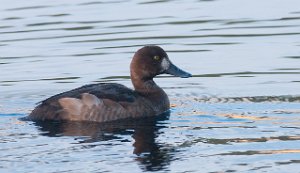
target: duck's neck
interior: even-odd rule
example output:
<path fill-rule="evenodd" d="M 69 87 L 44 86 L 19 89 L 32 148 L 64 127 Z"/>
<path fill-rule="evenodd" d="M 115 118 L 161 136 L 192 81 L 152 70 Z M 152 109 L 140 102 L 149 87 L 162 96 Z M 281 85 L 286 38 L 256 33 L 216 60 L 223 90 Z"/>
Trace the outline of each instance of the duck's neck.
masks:
<path fill-rule="evenodd" d="M 136 80 L 132 80 L 136 93 L 137 92 L 148 100 L 152 103 L 156 112 L 156 114 L 160 114 L 168 110 L 170 105 L 169 100 L 167 95 L 162 88 L 161 88 L 151 79 L 146 80 L 144 79 L 134 79 Z"/>
<path fill-rule="evenodd" d="M 131 79 L 136 92 L 137 92 L 142 96 L 146 98 L 153 106 L 153 110 L 154 110 L 156 115 L 160 114 L 168 110 L 169 110 L 170 106 L 169 98 L 162 88 L 159 87 L 153 80 L 153 78 L 146 79 L 140 78 L 134 75 L 131 75 Z"/>
<path fill-rule="evenodd" d="M 137 92 L 146 97 L 150 97 L 148 98 L 154 97 L 159 98 L 160 96 L 163 97 L 167 97 L 166 93 L 164 92 L 162 88 L 161 88 L 154 82 L 152 77 L 150 78 L 141 77 L 139 74 L 143 73 L 141 72 L 136 73 L 136 72 L 132 70 L 131 73 L 131 80 L 136 92 Z"/>
<path fill-rule="evenodd" d="M 164 92 L 153 80 L 153 78 L 145 79 L 137 77 L 131 76 L 133 87 L 134 85 L 135 91 L 136 91 L 142 94 L 147 94 L 159 92 Z"/>

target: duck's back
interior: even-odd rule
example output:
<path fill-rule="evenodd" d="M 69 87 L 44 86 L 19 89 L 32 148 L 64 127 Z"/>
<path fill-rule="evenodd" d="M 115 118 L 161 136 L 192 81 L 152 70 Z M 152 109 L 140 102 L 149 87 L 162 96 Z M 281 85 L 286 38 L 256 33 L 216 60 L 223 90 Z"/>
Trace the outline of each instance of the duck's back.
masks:
<path fill-rule="evenodd" d="M 99 83 L 97 84 L 93 84 L 85 85 L 75 89 L 55 95 L 41 102 L 42 103 L 48 103 L 61 98 L 68 97 L 76 98 L 80 99 L 81 98 L 81 94 L 86 93 L 88 93 L 94 95 L 99 98 L 106 99 L 110 99 L 116 101 L 124 101 L 133 102 L 136 98 L 138 94 L 136 92 L 129 88 L 123 85 L 115 83 Z"/>
<path fill-rule="evenodd" d="M 32 112 L 28 117 L 32 120 L 62 120 L 95 121 L 102 122 L 109 121 L 136 116 L 139 108 L 149 114 L 153 113 L 150 106 L 144 98 L 134 91 L 120 84 L 110 83 L 101 83 L 99 84 L 93 84 L 87 85 L 65 92 L 55 95 L 39 103 L 39 104 Z"/>

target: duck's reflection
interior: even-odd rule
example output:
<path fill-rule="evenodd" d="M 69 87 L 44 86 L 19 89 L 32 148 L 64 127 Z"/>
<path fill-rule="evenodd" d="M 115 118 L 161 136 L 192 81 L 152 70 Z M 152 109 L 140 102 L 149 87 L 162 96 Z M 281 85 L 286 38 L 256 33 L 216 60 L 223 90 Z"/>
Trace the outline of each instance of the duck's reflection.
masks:
<path fill-rule="evenodd" d="M 135 160 L 137 161 L 143 170 L 152 171 L 166 169 L 170 162 L 172 153 L 161 144 L 158 144 L 156 141 L 160 129 L 165 128 L 163 121 L 168 119 L 170 113 L 168 112 L 158 117 L 154 117 L 135 120 L 125 120 L 116 122 L 104 123 L 78 122 L 35 122 L 35 126 L 36 124 L 42 132 L 42 135 L 53 137 L 66 136 L 83 137 L 85 138 L 81 138 L 80 143 L 90 143 L 102 141 L 106 141 L 114 139 L 122 138 L 122 135 L 131 135 L 134 140 L 134 148 L 133 153 L 137 156 Z"/>

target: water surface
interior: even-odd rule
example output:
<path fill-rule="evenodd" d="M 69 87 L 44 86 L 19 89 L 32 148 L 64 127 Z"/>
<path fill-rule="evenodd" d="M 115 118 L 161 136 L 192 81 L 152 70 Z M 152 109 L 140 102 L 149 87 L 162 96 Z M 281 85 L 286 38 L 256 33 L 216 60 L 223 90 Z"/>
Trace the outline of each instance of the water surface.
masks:
<path fill-rule="evenodd" d="M 296 0 L 250 1 L 226 0 L 197 0 L 177 1 L 157 0 L 137 1 L 133 0 L 99 1 L 68 0 L 56 1 L 47 0 L 41 1 L 35 0 L 31 1 L 3 0 L 0 7 L 0 121 L 0 172 L 7 172 L 93 172 L 216 172 L 299 172 L 300 154 L 300 77 L 300 3 Z M 88 83 L 107 82 L 117 82 L 131 87 L 129 75 L 129 64 L 134 52 L 141 47 L 148 44 L 159 45 L 165 49 L 174 63 L 193 74 L 193 78 L 183 79 L 162 75 L 155 80 L 169 95 L 172 105 L 171 111 L 165 116 L 153 119 L 103 124 L 91 123 L 59 123 L 55 122 L 41 123 L 19 120 L 32 110 L 37 102 L 50 96 Z"/>

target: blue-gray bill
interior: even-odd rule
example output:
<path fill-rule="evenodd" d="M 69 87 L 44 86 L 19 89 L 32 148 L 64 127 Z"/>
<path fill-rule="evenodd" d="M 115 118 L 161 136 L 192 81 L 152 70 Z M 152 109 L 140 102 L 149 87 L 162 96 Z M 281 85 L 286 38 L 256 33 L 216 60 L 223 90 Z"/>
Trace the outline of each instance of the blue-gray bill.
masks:
<path fill-rule="evenodd" d="M 183 78 L 187 78 L 192 77 L 192 74 L 189 73 L 183 70 L 182 70 L 173 64 L 171 63 L 169 67 L 165 72 L 165 73 L 173 75 L 179 77 Z"/>

